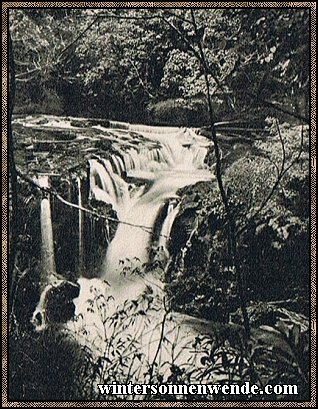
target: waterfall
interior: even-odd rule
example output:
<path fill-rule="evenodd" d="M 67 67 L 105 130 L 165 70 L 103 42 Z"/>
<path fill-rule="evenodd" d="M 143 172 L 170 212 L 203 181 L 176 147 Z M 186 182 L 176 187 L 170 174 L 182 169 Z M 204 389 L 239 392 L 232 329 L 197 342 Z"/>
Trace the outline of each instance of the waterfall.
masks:
<path fill-rule="evenodd" d="M 214 177 L 204 160 L 210 142 L 188 129 L 157 127 L 116 123 L 110 123 L 111 128 L 103 130 L 101 126 L 95 127 L 103 138 L 109 138 L 113 150 L 105 157 L 93 156 L 88 162 L 89 197 L 93 205 L 95 200 L 111 204 L 119 220 L 116 231 L 108 245 L 98 278 L 79 278 L 80 296 L 74 301 L 78 319 L 67 326 L 83 345 L 89 345 L 97 356 L 103 356 L 111 342 L 108 335 L 114 332 L 113 318 L 119 322 L 118 312 L 124 310 L 133 317 L 132 324 L 126 324 L 124 316 L 120 334 L 138 340 L 135 353 L 142 354 L 142 361 L 134 359 L 135 355 L 131 354 L 132 360 L 129 364 L 129 371 L 133 374 L 135 383 L 140 382 L 140 374 L 146 373 L 152 363 L 158 358 L 161 373 L 167 376 L 171 365 L 163 367 L 161 363 L 173 361 L 177 366 L 190 361 L 194 368 L 193 353 L 186 348 L 193 343 L 195 331 L 184 321 L 184 317 L 170 314 L 165 323 L 165 337 L 168 341 L 158 354 L 162 325 L 166 311 L 164 285 L 153 272 L 143 275 L 128 274 L 133 270 L 143 268 L 143 264 L 152 261 L 153 249 L 157 246 L 161 247 L 168 262 L 168 248 L 169 238 L 173 224 L 182 205 L 178 193 L 178 189 L 203 181 L 211 181 Z M 176 359 L 174 345 L 180 348 Z M 140 310 L 140 314 L 135 311 L 133 316 L 130 308 Z M 128 270 L 126 275 L 121 274 L 126 266 Z M 198 366 L 201 356 L 197 354 Z"/>
<path fill-rule="evenodd" d="M 48 194 L 47 196 L 45 193 L 41 201 L 41 214 L 40 218 L 41 222 L 41 252 L 42 270 L 43 276 L 44 282 L 50 274 L 54 274 L 56 269 L 55 267 L 54 248 L 52 222 L 50 200 Z M 38 182 L 40 186 L 45 188 L 49 187 L 49 181 L 47 175 L 40 175 L 38 178 Z"/>
<path fill-rule="evenodd" d="M 112 153 L 109 159 L 99 158 L 89 160 L 90 172 L 90 197 L 112 205 L 120 220 L 115 236 L 108 247 L 106 257 L 103 264 L 102 276 L 115 286 L 122 285 L 121 269 L 125 260 L 142 264 L 148 261 L 148 249 L 151 245 L 154 232 L 154 226 L 160 212 L 165 204 L 170 201 L 166 217 L 162 224 L 158 242 L 168 257 L 167 245 L 172 226 L 179 210 L 177 190 L 200 181 L 213 179 L 211 173 L 206 167 L 204 160 L 207 150 L 208 142 L 189 129 L 158 127 L 139 125 L 127 125 L 127 130 L 120 124 L 120 132 L 118 136 L 124 143 L 117 143 L 117 152 Z"/>
<path fill-rule="evenodd" d="M 170 237 L 171 230 L 175 219 L 179 211 L 180 206 L 179 202 L 178 205 L 176 199 L 172 199 L 169 203 L 167 210 L 167 214 L 163 224 L 161 232 L 158 243 L 158 247 L 163 251 L 167 259 L 169 257 L 169 253 L 167 248 L 168 246 L 168 241 Z"/>

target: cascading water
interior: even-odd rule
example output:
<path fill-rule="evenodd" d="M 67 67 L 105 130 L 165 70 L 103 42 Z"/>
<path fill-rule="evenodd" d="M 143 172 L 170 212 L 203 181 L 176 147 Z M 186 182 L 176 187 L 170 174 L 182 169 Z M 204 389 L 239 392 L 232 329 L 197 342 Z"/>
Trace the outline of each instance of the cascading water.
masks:
<path fill-rule="evenodd" d="M 17 119 L 16 122 L 26 127 L 76 132 L 76 142 L 89 141 L 95 142 L 106 140 L 112 148 L 106 157 L 93 156 L 88 160 L 89 171 L 90 197 L 111 205 L 117 214 L 119 222 L 114 238 L 110 241 L 99 278 L 105 278 L 120 295 L 127 296 L 127 280 L 121 276 L 122 261 L 128 259 L 141 265 L 149 260 L 149 248 L 156 246 L 163 249 L 164 254 L 167 259 L 169 238 L 173 224 L 180 207 L 176 193 L 178 189 L 201 181 L 213 179 L 213 175 L 204 162 L 209 143 L 206 138 L 198 135 L 191 129 L 172 127 L 160 127 L 130 124 L 121 122 L 110 121 L 107 128 L 101 125 L 91 125 L 89 131 L 86 126 L 77 126 L 82 120 L 78 118 L 72 123 L 73 118 L 67 118 L 44 115 Z M 79 210 L 79 258 L 78 267 L 81 272 L 83 263 L 83 249 L 85 238 L 83 232 L 83 213 Z M 82 201 L 79 178 L 77 179 L 80 206 Z M 48 213 L 47 201 L 44 201 L 42 214 Z M 110 238 L 109 225 L 105 225 L 107 237 Z M 49 269 L 54 269 L 53 263 L 51 260 Z M 134 296 L 133 291 L 129 291 L 130 296 Z M 85 301 L 85 297 L 76 304 Z M 53 241 L 48 238 L 45 243 Z M 45 260 L 51 259 L 46 255 Z M 50 250 L 45 253 L 54 253 Z M 83 119 L 83 125 L 87 119 Z"/>
<path fill-rule="evenodd" d="M 177 204 L 176 200 L 174 199 L 169 202 L 169 204 L 167 210 L 167 214 L 163 224 L 162 227 L 161 233 L 159 238 L 158 245 L 159 249 L 163 249 L 162 250 L 167 258 L 169 256 L 167 248 L 173 223 L 179 211 L 180 205 L 181 204 Z"/>
<path fill-rule="evenodd" d="M 116 212 L 120 221 L 114 238 L 109 246 L 103 266 L 102 276 L 116 288 L 126 285 L 120 274 L 120 263 L 124 260 L 134 260 L 144 264 L 148 259 L 148 249 L 151 245 L 154 226 L 160 212 L 167 201 L 176 200 L 172 208 L 170 206 L 160 232 L 158 244 L 167 255 L 167 244 L 172 226 L 179 209 L 176 193 L 179 188 L 193 184 L 199 181 L 212 179 L 211 172 L 207 170 L 204 161 L 208 146 L 208 142 L 189 129 L 154 127 L 139 125 L 130 125 L 126 132 L 122 131 L 119 135 L 125 142 L 126 149 L 119 150 L 117 154 L 112 154 L 109 159 L 90 159 L 90 177 L 91 195 L 96 199 L 111 204 Z M 140 146 L 134 146 L 134 141 L 141 140 Z"/>
<path fill-rule="evenodd" d="M 53 233 L 51 211 L 50 200 L 48 196 L 44 195 L 41 202 L 41 255 L 42 263 L 43 277 L 46 277 L 50 275 L 55 273 L 54 245 L 53 237 Z M 40 175 L 38 178 L 38 182 L 41 187 L 45 188 L 49 188 L 49 180 L 47 175 Z"/>
<path fill-rule="evenodd" d="M 123 277 L 120 273 L 123 266 L 121 260 L 128 260 L 141 264 L 149 260 L 148 247 L 155 246 L 162 247 L 168 258 L 168 243 L 172 227 L 181 205 L 177 192 L 180 188 L 214 178 L 204 162 L 209 142 L 188 129 L 142 126 L 119 123 L 110 123 L 111 129 L 99 125 L 91 127 L 88 134 L 82 134 L 84 128 L 72 126 L 67 118 L 46 117 L 45 124 L 30 120 L 31 126 L 77 130 L 77 141 L 106 141 L 111 143 L 112 153 L 108 152 L 107 157 L 92 156 L 88 163 L 89 167 L 90 197 L 104 203 L 111 204 L 117 214 L 119 221 L 115 235 L 109 243 L 100 278 L 79 278 L 80 294 L 74 301 L 76 318 L 65 325 L 65 329 L 92 353 L 99 374 L 94 382 L 103 384 L 103 378 L 113 374 L 126 382 L 139 383 L 152 383 L 155 372 L 168 378 L 171 374 L 171 368 L 175 366 L 183 371 L 192 383 L 197 383 L 196 371 L 206 372 L 202 358 L 206 351 L 197 349 L 193 354 L 193 346 L 198 334 L 211 334 L 211 324 L 185 315 L 167 311 L 162 283 L 150 273 L 144 276 Z M 79 210 L 79 253 L 82 254 L 82 233 L 83 223 L 81 210 Z M 42 206 L 43 222 L 51 219 L 47 199 Z M 78 205 L 82 204 L 81 182 L 78 177 Z M 51 232 L 43 240 L 52 247 Z M 109 227 L 106 222 L 106 234 L 110 237 Z M 213 382 L 208 372 L 206 382 Z M 54 269 L 54 264 L 50 262 L 49 270 Z"/>
<path fill-rule="evenodd" d="M 194 354 L 188 349 L 197 333 L 188 317 L 173 312 L 166 318 L 163 284 L 150 273 L 144 276 L 122 276 L 121 271 L 126 263 L 140 266 L 149 260 L 149 247 L 154 246 L 163 249 L 164 255 L 168 259 L 168 242 L 173 224 L 181 206 L 177 193 L 178 189 L 206 180 L 211 180 L 213 175 L 204 162 L 209 142 L 189 129 L 155 127 L 121 124 L 116 123 L 116 129 L 97 127 L 107 136 L 116 137 L 114 142 L 116 149 L 107 159 L 95 157 L 89 161 L 90 173 L 90 197 L 112 205 L 117 214 L 119 221 L 115 236 L 109 244 L 103 264 L 101 278 L 90 279 L 80 278 L 79 282 L 81 289 L 79 298 L 75 302 L 77 315 L 83 318 L 73 324 L 72 330 L 83 345 L 88 343 L 97 356 L 103 355 L 105 350 L 109 353 L 113 340 L 108 334 L 113 334 L 117 327 L 113 326 L 113 316 L 118 325 L 120 338 L 127 336 L 136 340 L 136 352 L 129 351 L 130 358 L 128 365 L 134 382 L 141 382 L 142 374 L 147 372 L 151 364 L 155 359 L 163 374 L 170 370 L 168 363 L 173 359 L 175 364 L 181 367 L 184 363 L 193 368 L 200 364 L 200 353 Z M 168 343 L 158 354 L 163 320 L 165 324 L 165 337 Z M 136 311 L 132 322 L 129 317 L 135 309 L 140 310 L 140 315 Z M 141 353 L 143 358 L 139 361 L 133 357 Z M 117 322 L 123 317 L 123 326 Z"/>

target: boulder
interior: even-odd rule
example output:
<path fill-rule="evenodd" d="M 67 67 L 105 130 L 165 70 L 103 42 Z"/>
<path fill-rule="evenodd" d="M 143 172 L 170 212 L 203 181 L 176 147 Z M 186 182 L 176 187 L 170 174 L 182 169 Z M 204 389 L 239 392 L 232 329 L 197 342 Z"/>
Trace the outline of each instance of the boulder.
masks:
<path fill-rule="evenodd" d="M 51 275 L 49 282 L 43 290 L 41 294 L 39 302 L 35 310 L 31 321 L 35 327 L 37 331 L 43 330 L 50 324 L 64 323 L 73 318 L 75 311 L 75 306 L 73 302 L 73 299 L 78 297 L 79 293 L 79 285 L 70 281 L 68 281 L 55 275 Z"/>

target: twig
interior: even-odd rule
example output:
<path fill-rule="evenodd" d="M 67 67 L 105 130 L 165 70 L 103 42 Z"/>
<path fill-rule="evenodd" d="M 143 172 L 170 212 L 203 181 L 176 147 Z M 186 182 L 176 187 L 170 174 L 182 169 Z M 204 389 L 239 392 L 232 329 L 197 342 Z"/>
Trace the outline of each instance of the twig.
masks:
<path fill-rule="evenodd" d="M 185 17 L 180 16 L 172 12 L 168 9 L 164 9 L 164 13 L 165 13 L 182 21 L 186 23 L 188 23 L 192 25 L 192 21 L 188 19 Z"/>
<path fill-rule="evenodd" d="M 218 185 L 221 195 L 224 204 L 227 212 L 229 215 L 231 213 L 229 207 L 228 199 L 225 192 L 221 175 L 221 166 L 220 149 L 218 143 L 215 126 L 215 122 L 214 113 L 211 101 L 210 85 L 207 72 L 207 64 L 205 58 L 204 52 L 200 41 L 198 41 L 198 45 L 200 53 L 196 56 L 202 64 L 204 69 L 205 84 L 207 89 L 208 105 L 210 116 L 210 123 L 212 140 L 214 145 L 216 160 L 216 174 Z M 194 28 L 196 33 L 198 33 L 198 29 L 196 23 L 194 14 L 191 8 L 191 14 Z"/>
<path fill-rule="evenodd" d="M 12 299 L 11 300 L 11 307 L 10 314 L 12 314 L 12 318 L 14 322 L 15 325 L 18 325 L 18 322 L 16 318 L 15 309 L 15 303 L 20 283 L 23 278 L 27 276 L 27 274 L 30 272 L 27 268 L 23 273 L 15 264 L 14 266 L 14 270 L 18 271 L 18 272 L 20 275 L 18 279 L 16 281 L 14 288 L 14 292 L 15 293 L 11 294 Z M 9 323 L 9 327 L 11 331 L 12 329 L 12 321 L 10 318 Z"/>
<path fill-rule="evenodd" d="M 88 30 L 98 21 L 100 17 L 99 16 L 95 18 L 94 21 L 89 24 L 80 34 L 63 49 L 59 55 L 56 60 L 56 63 L 60 63 L 59 62 L 64 53 L 74 45 L 79 39 L 83 37 Z"/>
<path fill-rule="evenodd" d="M 26 76 L 33 73 L 37 71 L 40 71 L 47 67 L 49 65 L 44 65 L 46 66 L 37 67 L 33 69 L 29 70 L 28 70 L 25 72 L 16 74 L 16 79 L 20 81 L 21 81 L 20 77 Z M 27 78 L 26 80 L 28 80 Z"/>
<path fill-rule="evenodd" d="M 278 133 L 279 138 L 282 148 L 282 158 L 281 169 L 280 173 L 282 173 L 284 171 L 286 159 L 286 155 L 285 144 L 283 139 L 281 133 L 278 120 L 276 119 L 275 121 Z"/>
<path fill-rule="evenodd" d="M 200 54 L 200 60 L 203 66 L 205 82 L 207 91 L 208 104 L 212 139 L 214 146 L 216 161 L 216 175 L 218 186 L 228 221 L 229 227 L 228 238 L 229 248 L 235 270 L 237 280 L 241 310 L 242 312 L 244 327 L 247 340 L 250 336 L 250 326 L 246 304 L 246 296 L 243 284 L 242 274 L 237 256 L 236 225 L 230 206 L 229 201 L 223 183 L 221 169 L 221 157 L 215 125 L 215 120 L 211 97 L 210 86 L 208 75 L 208 67 L 206 61 L 205 54 L 200 40 L 198 40 L 198 46 Z M 198 39 L 198 30 L 193 9 L 191 9 L 191 15 L 195 32 Z"/>
<path fill-rule="evenodd" d="M 285 168 L 286 160 L 286 156 L 285 145 L 283 140 L 281 134 L 278 121 L 276 119 L 277 130 L 278 128 L 278 134 L 282 147 L 282 153 L 283 157 L 280 171 L 277 176 L 276 180 L 271 189 L 269 193 L 263 201 L 256 212 L 252 215 L 248 221 L 242 228 L 237 231 L 237 236 L 241 235 L 255 219 L 260 213 L 264 208 L 271 198 L 276 190 L 285 174 L 298 162 L 303 151 L 304 129 L 302 124 L 301 133 L 301 140 L 298 154 L 294 160 Z M 277 164 L 276 167 L 277 169 Z"/>
<path fill-rule="evenodd" d="M 147 20 L 151 20 L 156 19 L 161 17 L 157 15 L 147 16 L 125 16 L 113 14 L 104 14 L 100 13 L 100 14 L 95 13 L 94 16 L 98 15 L 98 18 L 114 18 L 120 20 L 143 20 L 141 21 Z M 90 16 L 88 15 L 84 16 L 81 16 L 85 18 L 93 17 L 93 15 Z"/>
<path fill-rule="evenodd" d="M 106 220 L 127 225 L 133 227 L 140 228 L 149 234 L 154 234 L 153 229 L 148 226 L 135 224 L 124 221 L 108 216 L 102 214 L 92 210 L 86 208 L 80 205 L 69 202 L 52 189 L 45 187 L 41 186 L 37 183 L 31 178 L 23 174 L 21 170 L 17 169 L 18 176 L 38 189 L 44 192 L 57 198 L 61 202 L 66 205 L 90 214 L 95 217 Z M 170 238 L 166 235 L 161 234 L 159 235 L 168 239 Z"/>
<path fill-rule="evenodd" d="M 149 384 L 151 384 L 153 376 L 154 367 L 156 363 L 157 358 L 159 354 L 164 337 L 165 325 L 166 320 L 169 313 L 170 312 L 166 310 L 161 324 L 161 329 L 160 336 L 156 352 L 150 368 L 149 375 L 150 375 L 149 380 Z M 148 399 L 150 393 L 148 391 L 148 393 L 145 398 L 146 399 Z"/>
<path fill-rule="evenodd" d="M 35 80 L 35 76 L 33 76 L 29 78 L 16 78 L 16 82 L 28 82 L 33 80 L 34 78 Z"/>
<path fill-rule="evenodd" d="M 42 65 L 37 64 L 36 67 L 30 70 L 24 71 L 26 72 L 16 74 L 16 79 L 19 81 L 27 82 L 35 77 L 29 78 L 21 78 L 29 75 L 34 73 L 38 71 L 42 71 L 49 67 L 53 67 L 59 64 L 62 57 L 66 52 L 68 50 L 80 39 L 84 36 L 89 29 L 98 21 L 100 17 L 98 17 L 100 16 L 96 17 L 94 21 L 89 24 L 82 32 L 65 47 L 55 59 L 54 63 L 50 64 L 49 63 L 41 66 Z"/>
<path fill-rule="evenodd" d="M 151 99 L 155 98 L 154 95 L 151 94 L 144 83 L 144 82 L 141 77 L 136 66 L 132 60 L 132 59 L 128 57 L 128 59 L 132 66 L 138 78 L 140 84 L 144 90 L 148 95 Z"/>
<path fill-rule="evenodd" d="M 298 119 L 306 122 L 307 123 L 309 122 L 309 118 L 305 116 L 297 114 L 297 113 L 290 111 L 289 110 L 278 105 L 278 103 L 273 102 L 266 99 L 264 99 L 254 94 L 247 91 L 246 90 L 246 94 L 250 96 L 256 100 L 254 101 L 260 102 L 278 111 Z"/>

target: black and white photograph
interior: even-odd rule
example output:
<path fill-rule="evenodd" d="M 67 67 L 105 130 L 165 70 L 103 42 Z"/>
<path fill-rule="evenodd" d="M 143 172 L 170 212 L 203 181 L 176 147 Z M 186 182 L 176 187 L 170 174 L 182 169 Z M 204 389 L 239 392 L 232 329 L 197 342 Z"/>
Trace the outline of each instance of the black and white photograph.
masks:
<path fill-rule="evenodd" d="M 31 406 L 37 401 L 49 406 L 90 407 L 85 404 L 96 401 L 96 406 L 121 405 L 152 407 L 183 405 L 204 406 L 315 406 L 314 362 L 315 304 L 313 241 L 316 230 L 313 199 L 315 172 L 313 73 L 312 62 L 315 3 L 152 3 L 64 3 L 8 2 L 2 6 L 6 16 L 2 21 L 7 50 L 3 49 L 6 67 L 4 135 L 2 142 L 3 170 L 3 252 L 7 259 L 3 280 L 3 335 L 6 340 L 4 406 Z"/>

